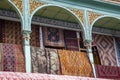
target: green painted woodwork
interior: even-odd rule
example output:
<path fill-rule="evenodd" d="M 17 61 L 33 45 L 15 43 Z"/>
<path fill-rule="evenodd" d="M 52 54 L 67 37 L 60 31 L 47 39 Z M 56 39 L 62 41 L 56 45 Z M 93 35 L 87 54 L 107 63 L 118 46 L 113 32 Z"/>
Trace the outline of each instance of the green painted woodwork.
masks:
<path fill-rule="evenodd" d="M 4 0 L 0 0 L 0 9 L 11 10 L 9 11 L 14 11 L 16 10 L 12 7 L 14 6 L 11 6 L 8 2 Z"/>
<path fill-rule="evenodd" d="M 45 7 L 43 8 L 38 11 L 37 12 L 35 15 L 36 16 L 38 16 L 52 19 L 64 21 L 69 22 L 78 23 L 76 19 L 70 14 L 71 13 L 66 10 L 59 7 L 51 6 L 48 7 Z"/>
<path fill-rule="evenodd" d="M 92 26 L 96 27 L 109 29 L 116 30 L 120 30 L 120 19 L 118 19 L 110 17 L 106 17 L 102 18 L 96 21 L 94 25 Z"/>

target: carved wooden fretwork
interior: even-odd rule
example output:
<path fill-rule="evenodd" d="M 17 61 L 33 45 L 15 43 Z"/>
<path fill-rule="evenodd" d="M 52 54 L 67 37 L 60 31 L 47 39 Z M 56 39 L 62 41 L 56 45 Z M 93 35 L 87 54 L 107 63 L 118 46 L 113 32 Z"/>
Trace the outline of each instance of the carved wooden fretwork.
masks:
<path fill-rule="evenodd" d="M 83 11 L 82 10 L 72 9 L 71 10 L 74 14 L 78 16 L 78 17 L 81 21 L 84 25 L 84 20 Z"/>
<path fill-rule="evenodd" d="M 23 12 L 22 1 L 23 0 L 11 0 L 16 6 L 20 11 L 22 13 Z"/>
<path fill-rule="evenodd" d="M 90 11 L 88 11 L 88 15 L 89 25 L 91 25 L 94 21 L 96 19 L 102 15 L 102 14 L 95 13 Z"/>
<path fill-rule="evenodd" d="M 42 2 L 38 2 L 34 0 L 30 0 L 30 5 L 29 3 L 30 7 L 30 13 L 31 13 L 38 7 L 44 5 L 44 3 Z"/>

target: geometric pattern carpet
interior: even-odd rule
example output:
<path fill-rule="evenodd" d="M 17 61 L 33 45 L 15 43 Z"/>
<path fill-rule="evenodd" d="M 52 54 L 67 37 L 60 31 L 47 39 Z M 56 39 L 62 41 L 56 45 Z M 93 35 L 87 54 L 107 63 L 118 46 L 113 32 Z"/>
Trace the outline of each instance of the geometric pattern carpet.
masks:
<path fill-rule="evenodd" d="M 115 51 L 113 37 L 104 35 L 93 34 L 93 39 L 97 47 L 100 58 L 101 63 L 102 65 L 111 66 L 116 66 L 117 64 Z"/>

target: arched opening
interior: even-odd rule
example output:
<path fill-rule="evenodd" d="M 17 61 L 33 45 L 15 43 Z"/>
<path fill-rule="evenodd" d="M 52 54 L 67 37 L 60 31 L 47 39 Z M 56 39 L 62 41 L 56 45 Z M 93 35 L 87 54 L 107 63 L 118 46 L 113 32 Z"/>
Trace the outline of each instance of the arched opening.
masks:
<path fill-rule="evenodd" d="M 93 40 L 94 46 L 92 46 L 94 47 L 92 48 L 96 47 L 95 51 L 94 48 L 93 50 L 94 57 L 94 61 L 98 61 L 96 62 L 94 63 L 96 64 L 100 64 L 104 66 L 117 66 L 118 64 L 117 55 L 119 51 L 117 45 L 119 45 L 118 43 L 119 43 L 118 38 L 119 40 L 120 35 L 119 37 L 120 31 L 120 19 L 114 18 L 115 17 L 111 17 L 105 16 L 107 17 L 102 17 L 97 20 L 93 25 Z M 118 42 L 117 44 L 117 40 Z"/>
<path fill-rule="evenodd" d="M 31 42 L 31 46 L 42 47 L 56 48 L 61 49 L 65 48 L 67 49 L 71 46 L 73 46 L 74 51 L 75 50 L 79 50 L 79 45 L 77 44 L 79 44 L 77 40 L 77 36 L 76 32 L 80 33 L 78 35 L 79 39 L 81 36 L 81 40 L 83 40 L 81 35 L 82 31 L 84 34 L 84 29 L 81 23 L 80 24 L 80 20 L 69 10 L 65 8 L 58 6 L 51 5 L 47 5 L 47 6 L 40 7 L 40 11 L 39 9 L 35 12 L 37 13 L 34 12 L 34 17 L 33 15 L 32 13 L 33 18 L 32 16 L 31 20 L 32 18 L 32 23 L 38 25 L 38 27 L 36 27 L 33 27 L 33 24 L 32 26 Z M 70 46 L 69 45 L 69 42 L 68 44 L 62 43 L 65 41 L 66 41 L 66 43 L 68 42 L 65 40 L 67 38 L 67 35 L 69 39 L 71 38 L 70 44 L 71 42 Z M 54 34 L 60 34 L 61 42 L 58 42 L 58 44 L 57 44 L 58 38 L 57 40 L 57 35 Z M 40 37 L 41 36 L 37 36 L 40 35 L 39 32 L 40 34 L 41 29 L 43 31 L 41 35 L 43 37 L 43 39 L 40 44 Z M 39 37 L 37 38 L 32 37 L 33 35 L 34 37 L 37 33 L 38 35 L 35 37 Z M 38 28 L 39 27 L 42 27 L 39 30 Z M 35 31 L 35 28 L 37 28 L 37 29 L 37 31 Z M 81 44 L 82 46 L 83 49 L 83 44 Z M 56 38 L 56 42 L 54 42 L 55 40 Z M 69 48 L 71 50 L 73 49 L 71 48 Z M 69 46 L 68 47 L 67 47 L 64 46 L 68 46 L 67 45 Z M 51 32 L 52 30 L 53 32 L 53 33 Z M 68 34 L 72 33 L 71 34 L 71 35 Z M 57 31 L 58 33 L 55 32 Z M 43 44 L 42 42 L 43 40 Z M 52 35 L 53 34 L 55 35 Z M 47 38 L 48 37 L 50 38 Z M 46 41 L 47 40 L 49 41 Z M 74 43 L 75 42 L 77 43 Z M 74 46 L 75 45 L 77 46 Z"/>
<path fill-rule="evenodd" d="M 19 12 L 13 4 L 7 0 L 0 0 L 0 56 L 3 58 L 0 58 L 0 61 L 2 61 L 0 64 L 1 65 L 3 66 L 0 69 L 0 71 L 6 71 L 21 72 L 25 72 L 25 65 L 23 53 L 22 46 L 22 40 L 21 27 L 21 23 L 22 17 L 21 17 Z"/>
<path fill-rule="evenodd" d="M 83 43 L 82 34 L 84 32 L 84 28 L 83 28 L 81 23 L 77 16 L 75 15 L 69 10 L 63 7 L 52 5 L 48 5 L 40 7 L 39 7 L 36 12 L 36 14 L 34 11 L 33 17 L 31 17 L 32 24 L 31 43 L 31 51 L 32 57 L 31 55 L 32 65 L 32 72 L 46 73 L 53 74 L 58 74 L 71 75 L 90 76 L 92 75 L 92 69 L 90 65 L 89 61 L 86 54 L 86 50 Z M 84 62 L 81 61 L 83 60 L 79 58 L 83 58 L 84 60 Z M 85 72 L 85 68 L 89 70 Z M 66 68 L 66 71 L 64 71 L 64 68 Z M 40 47 L 42 48 L 44 49 L 40 49 Z M 63 60 L 62 58 L 64 58 L 64 62 Z M 35 35 L 36 37 L 34 40 Z M 36 40 L 35 39 L 38 39 L 38 41 Z M 73 65 L 74 67 L 70 66 Z M 64 63 L 65 61 L 66 65 Z M 68 64 L 71 63 L 71 65 Z M 32 43 L 35 42 L 34 44 Z M 67 54 L 62 54 L 65 53 Z M 36 44 L 38 43 L 38 45 Z M 36 35 L 37 33 L 37 36 Z M 33 47 L 34 46 L 36 47 Z M 82 56 L 84 57 L 81 57 Z M 39 62 L 40 61 L 42 62 Z"/>

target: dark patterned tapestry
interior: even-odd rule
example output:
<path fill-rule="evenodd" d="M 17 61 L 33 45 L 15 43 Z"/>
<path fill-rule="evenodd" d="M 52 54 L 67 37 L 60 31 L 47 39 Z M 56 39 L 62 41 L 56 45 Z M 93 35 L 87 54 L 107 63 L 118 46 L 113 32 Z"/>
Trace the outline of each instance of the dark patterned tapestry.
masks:
<path fill-rule="evenodd" d="M 39 26 L 35 25 L 32 25 L 32 32 L 30 36 L 31 37 L 30 42 L 30 44 L 31 46 L 40 47 L 40 41 L 39 30 Z"/>
<path fill-rule="evenodd" d="M 97 47 L 101 62 L 102 65 L 114 66 L 117 65 L 116 57 L 114 45 L 113 37 L 109 36 L 95 34 L 93 36 L 94 43 L 95 41 L 96 47 Z"/>
<path fill-rule="evenodd" d="M 108 79 L 106 78 L 111 79 L 116 79 L 120 80 L 120 73 L 119 75 L 120 68 L 119 67 L 111 66 L 105 66 L 99 65 L 95 65 L 96 68 L 97 78 L 104 78 Z"/>
<path fill-rule="evenodd" d="M 44 49 L 40 49 L 39 47 L 31 47 L 31 53 L 32 67 L 32 72 L 37 73 L 47 73 L 47 63 L 46 54 Z"/>
<path fill-rule="evenodd" d="M 66 48 L 68 50 L 77 50 L 78 51 L 79 50 L 78 45 L 76 33 L 75 31 L 64 30 L 64 35 Z"/>
<path fill-rule="evenodd" d="M 84 52 L 73 51 L 63 50 L 58 50 L 60 61 L 62 73 L 64 75 L 69 75 L 80 76 L 84 76 L 88 77 L 93 76 L 92 68 L 86 53 Z"/>
<path fill-rule="evenodd" d="M 22 43 L 22 37 L 21 30 L 21 26 L 19 22 L 9 21 L 5 21 L 5 43 L 19 44 L 21 45 Z"/>
<path fill-rule="evenodd" d="M 53 49 L 47 48 L 44 50 L 46 50 L 47 60 L 47 72 L 53 74 L 60 74 L 60 69 L 59 71 L 60 67 L 58 55 L 58 53 L 57 49 Z"/>
<path fill-rule="evenodd" d="M 20 72 L 25 72 L 25 59 L 24 59 L 22 47 L 19 46 L 21 45 L 8 44 L 4 43 L 0 43 L 0 48 L 2 49 L 0 49 L 1 63 L 0 62 L 1 66 L 1 71 L 5 71 Z"/>
<path fill-rule="evenodd" d="M 44 44 L 45 46 L 58 47 L 64 47 L 64 42 L 63 33 L 62 29 L 52 28 L 48 27 L 44 27 L 43 34 L 44 32 L 43 36 L 44 34 Z"/>

